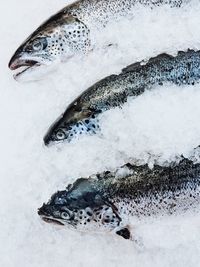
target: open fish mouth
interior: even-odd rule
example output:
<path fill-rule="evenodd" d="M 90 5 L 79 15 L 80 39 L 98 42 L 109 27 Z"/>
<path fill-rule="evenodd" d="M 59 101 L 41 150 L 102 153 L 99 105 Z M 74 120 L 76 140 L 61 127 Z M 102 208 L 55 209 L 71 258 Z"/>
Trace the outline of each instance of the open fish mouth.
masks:
<path fill-rule="evenodd" d="M 30 71 L 34 69 L 36 67 L 41 66 L 41 63 L 37 61 L 33 60 L 25 60 L 17 59 L 13 61 L 11 60 L 9 64 L 9 68 L 14 71 L 16 71 L 14 75 L 14 78 L 18 78 L 21 75 L 28 71 Z"/>

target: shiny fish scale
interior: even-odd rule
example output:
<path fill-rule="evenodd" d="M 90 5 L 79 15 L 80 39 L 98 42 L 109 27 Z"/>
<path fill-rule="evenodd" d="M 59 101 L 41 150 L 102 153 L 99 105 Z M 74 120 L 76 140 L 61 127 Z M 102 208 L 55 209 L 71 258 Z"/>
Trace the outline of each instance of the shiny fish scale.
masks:
<path fill-rule="evenodd" d="M 92 0 L 94 1 L 87 0 L 82 1 L 78 1 L 77 4 L 72 4 L 71 7 L 68 7 L 63 10 L 65 14 L 69 14 L 75 16 L 82 21 L 88 25 L 92 29 L 95 24 L 95 28 L 104 26 L 112 19 L 119 19 L 120 16 L 124 16 L 128 14 L 133 15 L 134 11 L 133 9 L 136 4 L 139 4 L 152 7 L 162 5 L 169 5 L 173 7 L 178 7 L 182 5 L 182 3 L 187 3 L 189 0 L 156 0 L 158 1 L 152 0 L 123 0 L 125 1 L 119 0 Z"/>
<path fill-rule="evenodd" d="M 99 32 L 110 22 L 116 21 L 125 16 L 132 18 L 134 15 L 135 4 L 152 7 L 162 5 L 175 6 L 179 6 L 183 3 L 186 3 L 190 0 L 157 0 L 159 1 L 150 0 L 146 1 L 142 0 L 82 0 L 72 3 L 51 17 L 33 32 L 22 44 L 16 51 L 9 62 L 9 68 L 12 70 L 18 69 L 19 71 L 15 76 L 16 80 L 25 73 L 30 73 L 41 66 L 51 65 L 54 62 L 60 62 L 65 61 L 77 54 L 85 54 L 94 48 L 98 41 Z M 25 69 L 20 71 L 20 67 L 25 67 Z"/>
<path fill-rule="evenodd" d="M 94 124 L 96 129 L 98 126 L 98 115 L 101 113 L 116 107 L 122 107 L 129 97 L 135 97 L 142 94 L 146 90 L 150 89 L 157 85 L 162 85 L 169 82 L 178 85 L 192 85 L 200 81 L 200 51 L 189 50 L 186 52 L 180 52 L 174 57 L 166 54 L 162 54 L 149 60 L 145 65 L 140 63 L 133 64 L 123 70 L 121 74 L 117 75 L 112 75 L 101 80 L 89 88 L 84 92 L 69 106 L 61 117 L 50 129 L 44 138 L 45 144 L 56 141 L 60 141 L 56 136 L 57 132 L 64 130 L 65 134 L 61 140 L 71 141 L 75 137 L 79 136 L 80 131 L 74 130 L 72 136 L 69 128 L 76 128 L 77 123 L 84 123 L 85 119 L 91 121 L 90 125 Z M 80 134 L 88 134 L 87 127 Z M 96 122 L 92 123 L 92 116 L 95 116 Z M 92 132 L 96 133 L 96 130 Z"/>
<path fill-rule="evenodd" d="M 127 216 L 141 217 L 150 216 L 176 214 L 180 214 L 186 212 L 189 208 L 194 211 L 198 211 L 200 206 L 200 164 L 194 164 L 190 161 L 185 159 L 176 166 L 166 167 L 155 166 L 152 170 L 146 165 L 137 167 L 135 166 L 128 167 L 132 173 L 120 178 L 116 179 L 116 173 L 102 174 L 98 181 L 93 181 L 99 189 L 103 196 L 113 203 L 117 207 L 120 217 L 124 219 L 128 219 Z"/>
<path fill-rule="evenodd" d="M 151 169 L 146 165 L 139 166 L 128 164 L 120 168 L 113 172 L 108 171 L 85 178 L 78 179 L 64 191 L 60 191 L 53 195 L 50 201 L 39 209 L 39 214 L 44 219 L 49 217 L 60 221 L 65 225 L 72 225 L 76 230 L 93 231 L 114 231 L 119 235 L 127 239 L 131 237 L 129 230 L 130 226 L 130 220 L 132 221 L 151 216 L 157 217 L 159 216 L 184 214 L 188 211 L 193 212 L 199 212 L 200 204 L 200 163 L 195 164 L 188 159 L 184 159 L 178 163 L 172 163 L 167 167 L 156 165 Z M 63 208 L 73 215 L 66 220 L 57 215 Z M 60 204 L 59 206 L 55 200 L 56 196 L 59 200 Z"/>
<path fill-rule="evenodd" d="M 190 161 L 184 158 L 177 166 L 165 167 L 155 166 L 152 170 L 146 165 L 137 167 L 135 166 L 128 166 L 133 173 L 122 178 L 116 179 L 116 173 L 112 173 L 108 176 L 104 175 L 104 179 L 100 180 L 98 185 L 105 196 L 115 204 L 119 211 L 119 214 L 122 218 L 125 215 L 131 215 L 137 217 L 141 217 L 153 215 L 161 215 L 183 213 L 189 209 L 198 210 L 200 206 L 200 164 L 194 164 Z"/>

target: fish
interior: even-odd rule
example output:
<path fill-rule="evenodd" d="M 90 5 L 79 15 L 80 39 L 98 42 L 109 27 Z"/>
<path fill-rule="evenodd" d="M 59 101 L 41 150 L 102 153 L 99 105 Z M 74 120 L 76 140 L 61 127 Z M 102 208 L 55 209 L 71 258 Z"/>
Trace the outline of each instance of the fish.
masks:
<path fill-rule="evenodd" d="M 134 5 L 139 4 L 152 7 L 162 5 L 168 5 L 172 7 L 178 7 L 189 0 L 123 0 L 80 0 L 68 5 L 43 23 L 22 43 L 11 58 L 8 65 L 11 70 L 16 70 L 15 79 L 19 78 L 26 73 L 31 73 L 42 66 L 50 66 L 52 63 L 66 61 L 76 55 L 84 55 L 93 49 L 95 41 L 95 34 L 98 33 L 111 22 L 128 15 L 134 14 Z"/>
<path fill-rule="evenodd" d="M 167 54 L 161 54 L 151 59 L 146 63 L 141 62 L 135 63 L 123 69 L 121 73 L 117 75 L 111 75 L 101 80 L 86 90 L 69 105 L 65 111 L 50 127 L 44 137 L 44 141 L 45 145 L 54 144 L 65 141 L 70 142 L 84 135 L 92 135 L 100 132 L 100 115 L 109 110 L 116 108 L 122 108 L 129 98 L 133 99 L 156 86 L 161 86 L 167 83 L 178 85 L 193 85 L 200 81 L 200 51 L 189 50 L 185 52 L 179 51 L 175 57 Z"/>
<path fill-rule="evenodd" d="M 200 163 L 196 163 L 186 158 L 182 158 L 180 162 L 171 162 L 169 166 L 154 165 L 151 169 L 147 164 L 138 166 L 129 163 L 114 171 L 108 171 L 91 176 L 87 178 L 79 178 L 73 184 L 69 184 L 65 190 L 56 192 L 46 204 L 45 203 L 38 209 L 38 213 L 42 220 L 49 223 L 54 223 L 86 233 L 92 232 L 97 233 L 112 233 L 127 239 L 133 240 L 131 224 L 137 221 L 141 222 L 144 219 L 153 218 L 157 219 L 165 216 L 184 215 L 187 211 L 195 213 L 199 211 L 200 203 Z"/>

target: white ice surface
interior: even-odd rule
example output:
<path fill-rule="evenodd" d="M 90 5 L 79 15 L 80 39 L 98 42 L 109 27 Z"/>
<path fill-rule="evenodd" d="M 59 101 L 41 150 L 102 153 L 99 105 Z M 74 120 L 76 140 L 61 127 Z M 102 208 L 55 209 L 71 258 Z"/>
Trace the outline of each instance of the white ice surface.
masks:
<path fill-rule="evenodd" d="M 41 81 L 17 84 L 7 66 L 10 57 L 19 44 L 43 21 L 66 4 L 67 0 L 47 1 L 6 0 L 0 2 L 0 74 L 0 119 L 1 123 L 0 154 L 0 267 L 24 266 L 29 267 L 55 267 L 132 266 L 177 266 L 200 266 L 199 258 L 200 252 L 200 215 L 189 215 L 178 218 L 171 217 L 157 220 L 147 220 L 135 228 L 135 234 L 140 237 L 143 246 L 139 248 L 133 243 L 112 235 L 85 234 L 43 223 L 37 214 L 37 208 L 57 190 L 62 189 L 70 182 L 81 176 L 85 176 L 108 169 L 113 169 L 131 160 L 150 163 L 156 161 L 164 164 L 182 154 L 186 156 L 192 154 L 192 149 L 200 144 L 200 85 L 177 87 L 170 85 L 156 88 L 134 100 L 130 100 L 123 108 L 110 111 L 103 115 L 101 136 L 86 137 L 74 143 L 47 148 L 43 145 L 42 139 L 49 126 L 73 99 L 85 89 L 99 79 L 112 73 L 117 73 L 128 64 L 165 52 L 176 54 L 177 50 L 189 48 L 200 49 L 200 5 L 197 0 L 190 6 L 180 9 L 160 8 L 153 10 L 139 8 L 133 22 L 125 20 L 119 25 L 113 25 L 99 37 L 98 50 L 84 59 L 77 58 L 73 61 L 61 65 Z M 111 42 L 115 45 L 108 50 L 101 50 L 101 39 L 106 43 Z"/>

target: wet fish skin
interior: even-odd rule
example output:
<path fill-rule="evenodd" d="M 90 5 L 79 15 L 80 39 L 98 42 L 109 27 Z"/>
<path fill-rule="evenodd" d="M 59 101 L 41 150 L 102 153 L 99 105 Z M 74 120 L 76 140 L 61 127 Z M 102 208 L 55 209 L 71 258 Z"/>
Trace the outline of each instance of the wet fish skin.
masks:
<path fill-rule="evenodd" d="M 55 193 L 47 204 L 45 204 L 37 211 L 43 220 L 49 219 L 60 223 L 74 228 L 81 231 L 112 231 L 127 239 L 131 238 L 129 221 L 131 217 L 136 219 L 148 216 L 160 216 L 178 214 L 183 214 L 189 210 L 195 211 L 199 210 L 200 204 L 200 163 L 195 164 L 186 158 L 177 163 L 171 163 L 171 165 L 166 167 L 155 165 L 152 170 L 146 165 L 138 166 L 127 164 L 114 172 L 105 172 L 92 176 L 87 179 L 81 178 L 75 181 L 73 185 L 69 185 L 66 190 Z"/>
<path fill-rule="evenodd" d="M 14 70 L 24 66 L 23 71 L 17 73 L 15 77 L 16 79 L 25 72 L 34 70 L 39 66 L 50 65 L 54 62 L 59 61 L 65 61 L 76 54 L 86 54 L 91 48 L 91 36 L 93 39 L 93 32 L 98 31 L 110 22 L 123 16 L 134 13 L 132 9 L 137 4 L 147 5 L 152 7 L 166 4 L 172 6 L 179 6 L 183 3 L 188 2 L 188 0 L 160 0 L 156 1 L 152 0 L 123 0 L 125 1 L 117 0 L 80 0 L 82 1 L 77 1 L 69 5 L 48 19 L 29 36 L 16 51 L 9 62 L 9 69 Z"/>
<path fill-rule="evenodd" d="M 99 130 L 98 118 L 101 113 L 116 107 L 122 107 L 128 98 L 139 96 L 146 90 L 152 89 L 155 85 L 162 85 L 165 83 L 172 83 L 178 85 L 192 85 L 200 81 L 200 51 L 189 50 L 186 52 L 180 52 L 174 57 L 166 54 L 162 54 L 149 60 L 146 64 L 137 63 L 133 64 L 126 68 L 118 75 L 112 75 L 101 80 L 82 93 L 66 110 L 56 122 L 50 128 L 44 138 L 44 143 L 47 145 L 56 142 L 66 140 L 70 142 L 76 137 L 85 134 L 93 134 L 98 132 Z"/>

